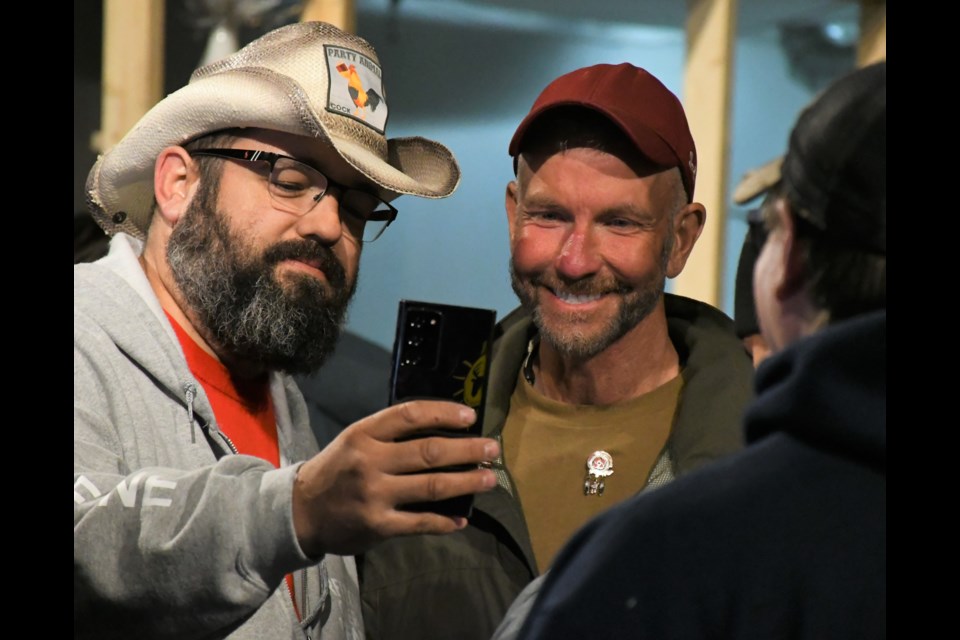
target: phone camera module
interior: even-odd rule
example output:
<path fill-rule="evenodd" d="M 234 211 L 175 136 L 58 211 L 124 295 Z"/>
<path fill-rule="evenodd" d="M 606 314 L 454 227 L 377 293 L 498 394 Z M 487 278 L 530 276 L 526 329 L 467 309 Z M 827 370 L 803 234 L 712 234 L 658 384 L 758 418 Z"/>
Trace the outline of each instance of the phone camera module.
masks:
<path fill-rule="evenodd" d="M 409 309 L 407 316 L 407 328 L 402 345 L 403 353 L 400 361 L 402 366 L 411 367 L 423 367 L 430 368 L 435 367 L 437 362 L 442 324 L 442 316 L 440 312 L 430 309 Z"/>

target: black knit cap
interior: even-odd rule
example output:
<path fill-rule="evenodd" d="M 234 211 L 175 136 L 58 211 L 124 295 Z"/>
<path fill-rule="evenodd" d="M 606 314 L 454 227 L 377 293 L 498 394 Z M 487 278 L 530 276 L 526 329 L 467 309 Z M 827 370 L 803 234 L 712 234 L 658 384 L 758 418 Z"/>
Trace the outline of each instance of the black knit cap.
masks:
<path fill-rule="evenodd" d="M 781 168 L 781 175 L 787 195 L 799 210 L 795 212 L 836 242 L 883 254 L 886 250 L 886 62 L 882 61 L 859 69 L 834 82 L 802 112 L 790 135 L 789 147 Z"/>

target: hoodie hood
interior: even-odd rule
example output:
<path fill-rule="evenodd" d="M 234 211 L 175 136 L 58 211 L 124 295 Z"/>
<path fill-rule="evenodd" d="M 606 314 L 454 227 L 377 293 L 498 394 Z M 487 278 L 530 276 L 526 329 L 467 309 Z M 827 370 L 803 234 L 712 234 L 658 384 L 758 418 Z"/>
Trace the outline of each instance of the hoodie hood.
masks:
<path fill-rule="evenodd" d="M 755 442 L 775 432 L 785 433 L 816 448 L 861 461 L 884 472 L 886 459 L 886 310 L 864 315 L 832 325 L 799 341 L 763 362 L 757 370 L 755 385 L 757 398 L 744 416 L 747 442 Z"/>

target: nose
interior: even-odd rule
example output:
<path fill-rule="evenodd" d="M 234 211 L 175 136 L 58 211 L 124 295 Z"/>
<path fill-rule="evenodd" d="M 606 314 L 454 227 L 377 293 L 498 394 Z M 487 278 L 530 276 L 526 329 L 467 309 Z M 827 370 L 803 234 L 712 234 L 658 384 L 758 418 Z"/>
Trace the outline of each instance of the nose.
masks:
<path fill-rule="evenodd" d="M 571 280 L 575 280 L 590 276 L 600 270 L 602 261 L 597 245 L 595 234 L 590 226 L 584 224 L 573 226 L 564 241 L 560 252 L 555 261 L 555 268 L 558 274 Z"/>
<path fill-rule="evenodd" d="M 337 243 L 343 234 L 339 206 L 339 194 L 333 189 L 328 189 L 312 209 L 297 220 L 296 229 L 300 237 L 312 237 L 316 239 L 322 244 L 329 246 Z"/>

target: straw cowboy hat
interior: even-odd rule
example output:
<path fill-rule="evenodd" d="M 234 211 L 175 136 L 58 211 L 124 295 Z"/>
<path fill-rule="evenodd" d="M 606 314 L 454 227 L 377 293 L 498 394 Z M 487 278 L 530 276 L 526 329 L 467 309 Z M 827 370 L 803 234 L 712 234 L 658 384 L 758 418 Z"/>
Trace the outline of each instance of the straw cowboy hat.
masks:
<path fill-rule="evenodd" d="M 153 173 L 156 158 L 165 147 L 182 144 L 207 133 L 235 127 L 256 127 L 318 138 L 331 144 L 343 159 L 378 186 L 384 200 L 404 193 L 429 198 L 448 197 L 459 184 L 460 170 L 450 150 L 434 141 L 419 137 L 387 139 L 385 133 L 388 110 L 379 61 L 373 47 L 363 39 L 321 22 L 302 22 L 281 27 L 262 36 L 229 57 L 197 69 L 186 86 L 166 97 L 151 109 L 117 145 L 99 158 L 86 179 L 87 203 L 98 224 L 110 235 L 121 231 L 144 239 L 153 208 Z"/>

